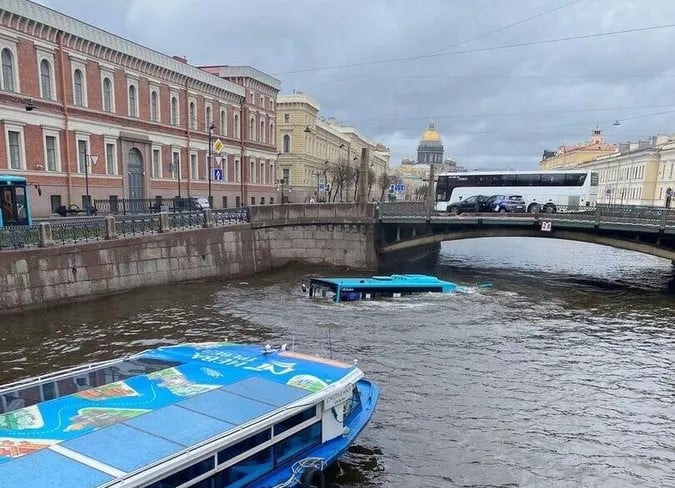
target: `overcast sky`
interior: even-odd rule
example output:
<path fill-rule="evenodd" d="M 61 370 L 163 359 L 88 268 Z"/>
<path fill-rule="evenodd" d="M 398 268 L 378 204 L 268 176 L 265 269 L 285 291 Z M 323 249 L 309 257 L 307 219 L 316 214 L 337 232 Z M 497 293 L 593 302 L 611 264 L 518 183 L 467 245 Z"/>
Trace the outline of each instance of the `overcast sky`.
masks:
<path fill-rule="evenodd" d="M 415 157 L 419 137 L 432 119 L 442 136 L 446 154 L 470 169 L 535 168 L 543 150 L 586 140 L 597 123 L 610 142 L 635 140 L 659 133 L 675 133 L 675 68 L 672 51 L 675 41 L 675 27 L 500 49 L 484 49 L 537 41 L 675 24 L 675 0 L 339 0 L 40 0 L 42 4 L 169 55 L 182 54 L 193 65 L 216 64 L 251 65 L 282 80 L 282 94 L 299 89 L 318 100 L 322 114 L 356 127 L 366 137 L 390 146 L 394 166 L 404 157 Z M 452 52 L 445 55 L 377 64 L 371 62 L 443 53 Z M 360 63 L 372 63 L 362 66 L 290 72 Z"/>

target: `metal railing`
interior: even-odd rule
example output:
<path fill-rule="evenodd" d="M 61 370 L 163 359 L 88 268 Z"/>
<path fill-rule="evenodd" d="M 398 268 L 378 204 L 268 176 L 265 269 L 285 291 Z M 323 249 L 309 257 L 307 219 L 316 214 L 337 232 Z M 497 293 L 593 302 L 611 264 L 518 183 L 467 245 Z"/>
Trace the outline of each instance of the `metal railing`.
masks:
<path fill-rule="evenodd" d="M 198 211 L 164 212 L 152 214 L 96 217 L 92 216 L 45 221 L 29 226 L 8 226 L 0 229 L 0 249 L 19 249 L 50 246 L 56 244 L 64 245 L 76 243 L 167 232 L 178 230 L 226 226 L 250 222 L 250 210 L 246 207 L 240 208 Z"/>

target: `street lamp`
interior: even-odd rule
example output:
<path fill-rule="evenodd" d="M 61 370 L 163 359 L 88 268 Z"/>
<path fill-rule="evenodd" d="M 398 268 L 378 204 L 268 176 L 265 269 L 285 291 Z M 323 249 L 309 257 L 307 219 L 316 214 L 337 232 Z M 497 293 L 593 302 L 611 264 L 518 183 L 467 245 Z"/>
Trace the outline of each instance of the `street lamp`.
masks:
<path fill-rule="evenodd" d="M 208 194 L 209 208 L 213 209 L 213 201 L 211 184 L 212 180 L 212 133 L 215 128 L 213 121 L 208 128 L 208 190 Z"/>
<path fill-rule="evenodd" d="M 87 148 L 85 147 L 84 155 L 85 183 L 85 199 L 84 204 L 85 208 L 89 213 L 89 209 L 92 207 L 91 203 L 91 199 L 89 193 L 88 176 L 89 172 L 88 170 L 89 162 L 91 161 L 92 166 L 96 164 L 98 160 L 98 156 L 94 155 L 89 155 L 87 152 Z"/>

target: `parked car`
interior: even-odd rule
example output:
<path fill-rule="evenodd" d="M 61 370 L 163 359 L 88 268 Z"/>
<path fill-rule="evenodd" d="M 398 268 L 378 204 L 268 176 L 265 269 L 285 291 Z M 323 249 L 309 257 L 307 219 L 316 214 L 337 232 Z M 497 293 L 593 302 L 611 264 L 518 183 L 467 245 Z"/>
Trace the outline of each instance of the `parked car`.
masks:
<path fill-rule="evenodd" d="M 492 210 L 487 204 L 488 198 L 490 197 L 483 195 L 475 195 L 459 201 L 450 203 L 447 207 L 447 211 L 452 214 L 456 215 L 460 213 L 467 213 L 488 212 Z"/>
<path fill-rule="evenodd" d="M 210 206 L 208 198 L 204 197 L 192 197 L 191 205 L 192 209 L 199 210 L 209 209 L 211 207 Z"/>
<path fill-rule="evenodd" d="M 487 205 L 491 211 L 503 213 L 508 212 L 526 212 L 525 202 L 521 195 L 492 195 L 487 201 Z"/>

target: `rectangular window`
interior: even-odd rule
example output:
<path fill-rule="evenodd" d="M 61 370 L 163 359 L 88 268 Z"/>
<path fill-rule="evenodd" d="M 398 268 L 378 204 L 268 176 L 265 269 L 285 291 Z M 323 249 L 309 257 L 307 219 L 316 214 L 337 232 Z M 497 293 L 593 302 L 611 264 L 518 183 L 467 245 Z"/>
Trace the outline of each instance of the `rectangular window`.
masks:
<path fill-rule="evenodd" d="M 55 213 L 57 208 L 59 208 L 62 204 L 62 197 L 59 193 L 59 195 L 50 195 L 51 210 L 53 214 L 54 213 Z"/>
<path fill-rule="evenodd" d="M 284 121 L 285 123 L 289 123 L 290 121 L 290 114 L 286 113 L 285 115 L 284 113 Z"/>
<path fill-rule="evenodd" d="M 83 173 L 85 172 L 86 159 L 88 155 L 87 146 L 87 141 L 83 140 L 77 140 L 78 154 L 78 172 Z"/>
<path fill-rule="evenodd" d="M 235 159 L 235 169 L 234 167 L 235 175 L 235 180 L 236 182 L 240 182 L 241 175 L 240 168 L 240 161 L 237 159 Z"/>
<path fill-rule="evenodd" d="M 180 173 L 180 156 L 178 152 L 174 152 L 172 153 L 172 157 L 171 172 L 172 178 L 177 178 Z"/>
<path fill-rule="evenodd" d="M 57 171 L 57 165 L 56 142 L 56 136 L 45 136 L 46 161 L 47 171 Z"/>
<path fill-rule="evenodd" d="M 197 156 L 196 154 L 191 154 L 190 157 L 191 175 L 194 180 L 198 179 L 199 177 L 198 165 Z"/>
<path fill-rule="evenodd" d="M 214 457 L 210 457 L 200 462 L 149 485 L 145 488 L 157 488 L 176 487 L 184 484 L 214 469 Z"/>
<path fill-rule="evenodd" d="M 292 458 L 301 452 L 320 443 L 322 433 L 321 422 L 316 423 L 285 439 L 274 445 L 274 455 L 276 463 L 280 464 Z"/>
<path fill-rule="evenodd" d="M 301 412 L 278 423 L 274 427 L 274 435 L 276 436 L 306 421 L 316 416 L 316 407 L 313 406 Z"/>
<path fill-rule="evenodd" d="M 152 149 L 152 176 L 155 178 L 161 178 L 161 154 L 160 149 Z"/>
<path fill-rule="evenodd" d="M 258 446 L 271 439 L 271 428 L 248 437 L 218 452 L 218 464 L 222 464 Z"/>
<path fill-rule="evenodd" d="M 273 463 L 272 448 L 267 448 L 232 466 L 218 473 L 215 478 L 215 486 L 233 488 L 241 488 L 249 485 L 254 480 L 269 472 L 273 467 Z"/>
<path fill-rule="evenodd" d="M 282 173 L 283 175 L 283 180 L 286 185 L 290 184 L 290 170 L 289 168 L 285 168 Z"/>
<path fill-rule="evenodd" d="M 8 141 L 9 149 L 10 169 L 22 169 L 21 144 L 21 133 L 16 131 L 8 131 Z"/>
<path fill-rule="evenodd" d="M 228 198 L 227 196 L 223 196 L 222 199 L 222 206 L 224 209 L 228 208 Z"/>
<path fill-rule="evenodd" d="M 116 174 L 115 146 L 113 143 L 106 143 L 106 170 L 107 174 L 112 175 Z"/>

